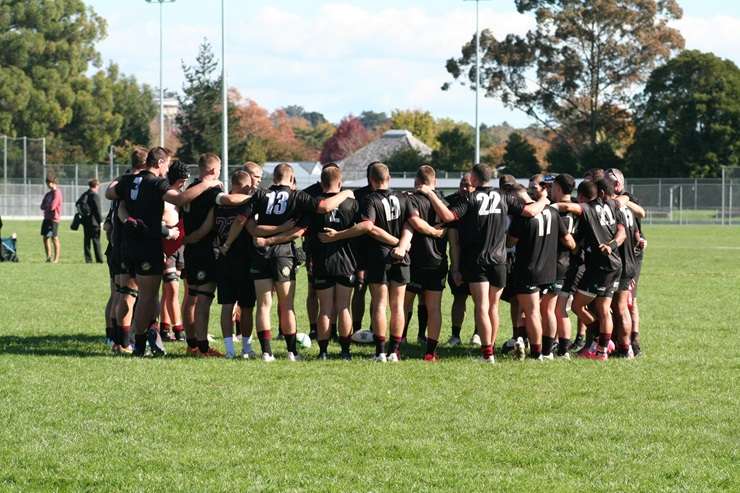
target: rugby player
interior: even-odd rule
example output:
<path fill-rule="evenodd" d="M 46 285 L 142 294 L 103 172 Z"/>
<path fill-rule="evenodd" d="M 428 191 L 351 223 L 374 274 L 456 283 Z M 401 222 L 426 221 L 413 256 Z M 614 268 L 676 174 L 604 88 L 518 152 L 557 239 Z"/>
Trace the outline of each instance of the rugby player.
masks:
<path fill-rule="evenodd" d="M 357 265 L 356 282 L 356 286 L 353 292 L 352 306 L 353 333 L 361 332 L 366 305 L 366 294 L 368 285 L 366 282 L 365 277 L 367 266 L 367 254 L 371 239 L 366 236 L 361 236 L 353 241 L 353 247 L 356 254 Z M 370 171 L 372 166 L 378 162 L 371 162 L 366 169 L 366 173 L 367 185 L 361 187 L 354 191 L 359 211 L 364 211 L 367 196 L 374 191 L 370 179 Z"/>
<path fill-rule="evenodd" d="M 165 354 L 158 332 L 151 329 L 150 325 L 158 313 L 159 287 L 164 269 L 162 240 L 147 232 L 160 230 L 170 238 L 180 235 L 177 229 L 162 231 L 163 201 L 167 201 L 181 207 L 187 204 L 199 195 L 217 184 L 215 181 L 205 180 L 184 192 L 173 191 L 165 177 L 169 168 L 171 157 L 166 149 L 157 146 L 149 151 L 146 161 L 146 168 L 136 175 L 125 175 L 116 182 L 112 183 L 106 192 L 106 197 L 110 200 L 121 200 L 125 205 L 128 216 L 127 224 L 136 226 L 124 229 L 123 255 L 126 265 L 133 269 L 139 291 L 139 295 L 133 321 L 133 327 L 135 331 L 135 344 L 133 354 L 137 356 L 144 356 L 147 341 L 154 356 L 161 356 Z M 140 222 L 144 228 L 136 227 Z"/>
<path fill-rule="evenodd" d="M 411 244 L 411 264 L 410 275 L 411 281 L 408 288 L 420 296 L 419 307 L 420 316 L 423 311 L 426 315 L 428 327 L 424 360 L 430 362 L 439 361 L 436 351 L 441 330 L 441 304 L 448 268 L 446 229 L 433 226 L 440 223 L 433 206 L 426 193 L 435 194 L 440 201 L 447 205 L 446 201 L 436 189 L 436 172 L 430 165 L 421 165 L 418 170 L 415 181 L 416 191 L 409 202 L 410 209 L 408 222 L 415 232 Z"/>
<path fill-rule="evenodd" d="M 461 264 L 463 280 L 469 283 L 470 289 L 475 305 L 476 326 L 481 339 L 482 362 L 495 363 L 494 344 L 499 326 L 498 305 L 503 288 L 506 284 L 506 240 L 507 216 L 523 215 L 530 217 L 538 215 L 549 202 L 545 194 L 536 202 L 524 206 L 520 201 L 508 194 L 502 194 L 490 186 L 492 171 L 489 166 L 477 164 L 471 171 L 471 183 L 476 189 L 467 199 L 449 208 L 433 193 L 426 193 L 441 221 L 448 223 L 459 221 L 459 228 L 461 251 L 465 252 Z"/>

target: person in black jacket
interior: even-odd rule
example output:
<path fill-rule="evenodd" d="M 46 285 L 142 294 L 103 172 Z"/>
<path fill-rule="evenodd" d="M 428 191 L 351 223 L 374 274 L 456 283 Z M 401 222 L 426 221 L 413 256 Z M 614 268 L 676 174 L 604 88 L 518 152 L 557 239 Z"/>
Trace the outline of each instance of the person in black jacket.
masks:
<path fill-rule="evenodd" d="M 86 263 L 92 263 L 92 256 L 90 251 L 91 243 L 94 251 L 95 259 L 98 264 L 103 262 L 100 245 L 101 227 L 102 221 L 100 199 L 98 194 L 99 186 L 99 181 L 96 179 L 91 179 L 88 183 L 89 189 L 80 196 L 76 204 L 79 212 L 82 218 L 82 223 L 84 234 L 84 242 L 83 249 Z"/>

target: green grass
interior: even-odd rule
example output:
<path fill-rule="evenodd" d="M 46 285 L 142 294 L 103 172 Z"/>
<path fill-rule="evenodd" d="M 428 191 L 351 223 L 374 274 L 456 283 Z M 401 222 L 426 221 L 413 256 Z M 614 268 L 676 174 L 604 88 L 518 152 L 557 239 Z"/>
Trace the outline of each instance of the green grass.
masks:
<path fill-rule="evenodd" d="M 45 265 L 37 223 L 7 221 L 2 234 L 18 233 L 21 264 L 0 266 L 0 490 L 215 491 L 672 491 L 739 491 L 738 450 L 738 334 L 740 279 L 740 236 L 735 228 L 652 226 L 647 232 L 650 243 L 641 286 L 643 357 L 635 361 L 516 363 L 502 359 L 493 367 L 479 365 L 471 348 L 442 352 L 443 361 L 436 366 L 410 359 L 398 365 L 375 365 L 358 356 L 352 363 L 311 361 L 315 346 L 304 363 L 286 363 L 283 344 L 276 343 L 278 363 L 185 359 L 179 346 L 164 360 L 138 360 L 109 356 L 102 343 L 102 310 L 108 293 L 105 268 L 81 263 L 81 236 L 62 224 L 63 260 L 60 265 Z M 504 321 L 499 342 L 510 335 L 510 324 Z M 298 309 L 299 326 L 306 328 L 305 310 Z M 468 319 L 463 334 L 469 338 L 472 328 Z M 215 316 L 210 332 L 219 333 Z M 297 305 L 305 298 L 300 287 Z"/>

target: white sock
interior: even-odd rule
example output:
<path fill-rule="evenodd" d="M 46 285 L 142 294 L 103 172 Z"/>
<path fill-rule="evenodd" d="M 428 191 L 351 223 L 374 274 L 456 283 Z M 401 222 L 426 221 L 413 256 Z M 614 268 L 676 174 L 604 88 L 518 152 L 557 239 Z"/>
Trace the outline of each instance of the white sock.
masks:
<path fill-rule="evenodd" d="M 233 337 L 225 337 L 224 340 L 225 347 L 228 354 L 234 354 L 234 350 Z"/>

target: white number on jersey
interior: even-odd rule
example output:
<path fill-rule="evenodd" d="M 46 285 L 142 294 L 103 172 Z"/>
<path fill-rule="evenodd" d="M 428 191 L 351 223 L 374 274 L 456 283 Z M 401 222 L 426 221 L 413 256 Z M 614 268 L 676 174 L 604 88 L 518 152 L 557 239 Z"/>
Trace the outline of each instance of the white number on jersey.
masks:
<path fill-rule="evenodd" d="M 266 211 L 266 215 L 282 215 L 287 209 L 289 194 L 285 191 L 275 192 L 277 191 L 273 191 L 267 194 L 268 198 L 268 205 Z"/>
<path fill-rule="evenodd" d="M 396 220 L 400 217 L 400 202 L 397 196 L 390 196 L 382 199 L 382 203 L 384 207 L 386 218 L 388 222 Z"/>
<path fill-rule="evenodd" d="M 568 234 L 573 234 L 574 232 L 575 223 L 574 219 L 572 215 L 569 214 L 563 217 L 567 220 L 567 230 Z"/>
<path fill-rule="evenodd" d="M 330 223 L 339 223 L 342 221 L 341 220 L 338 216 L 339 209 L 335 209 L 331 211 L 331 214 L 329 220 Z"/>
<path fill-rule="evenodd" d="M 552 212 L 548 207 L 535 217 L 537 221 L 538 225 L 538 236 L 541 237 L 551 234 L 552 220 Z"/>
<path fill-rule="evenodd" d="M 130 191 L 130 196 L 131 200 L 137 200 L 139 193 L 141 184 L 143 180 L 143 177 L 136 177 L 133 182 L 133 186 L 131 190 Z"/>
<path fill-rule="evenodd" d="M 634 222 L 634 216 L 631 210 L 627 207 L 626 207 L 621 208 L 621 209 L 627 228 L 633 228 Z"/>
<path fill-rule="evenodd" d="M 612 210 L 609 206 L 596 205 L 595 208 L 599 218 L 600 226 L 610 226 L 615 224 L 615 219 Z"/>
<path fill-rule="evenodd" d="M 501 201 L 501 197 L 499 193 L 495 191 L 492 191 L 487 194 L 480 192 L 476 194 L 476 201 L 480 203 L 479 214 L 481 216 L 486 216 L 492 214 L 499 214 L 502 212 L 499 206 Z"/>

